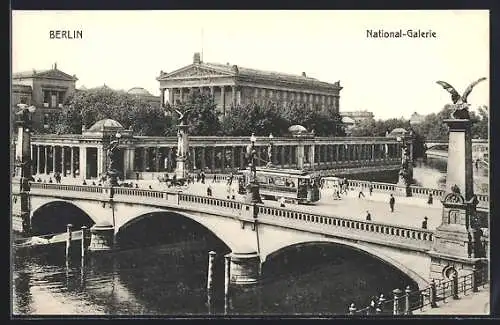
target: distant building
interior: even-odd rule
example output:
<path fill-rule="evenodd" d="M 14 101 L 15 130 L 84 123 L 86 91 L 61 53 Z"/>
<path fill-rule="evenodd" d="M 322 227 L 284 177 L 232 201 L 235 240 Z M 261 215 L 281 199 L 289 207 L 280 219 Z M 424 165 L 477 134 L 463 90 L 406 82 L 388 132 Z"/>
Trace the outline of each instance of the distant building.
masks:
<path fill-rule="evenodd" d="M 75 86 L 77 79 L 75 75 L 70 75 L 62 71 L 57 69 L 57 63 L 49 70 L 34 70 L 30 71 L 13 73 L 12 80 L 12 86 L 11 101 L 12 105 L 11 114 L 11 118 L 13 118 L 13 114 L 17 109 L 19 103 L 34 105 L 37 109 L 32 116 L 34 129 L 48 128 L 51 119 L 51 115 L 60 111 L 63 107 L 65 100 L 75 92 Z"/>
<path fill-rule="evenodd" d="M 341 117 L 348 117 L 354 120 L 356 124 L 358 124 L 362 121 L 364 120 L 373 119 L 375 115 L 371 112 L 364 110 L 362 111 L 352 111 L 340 112 Z"/>
<path fill-rule="evenodd" d="M 272 102 L 282 106 L 295 103 L 304 104 L 310 109 L 338 113 L 341 86 L 339 81 L 332 83 L 323 82 L 308 76 L 303 71 L 301 75 L 296 75 L 252 69 L 230 64 L 208 63 L 202 61 L 199 53 L 195 53 L 192 64 L 183 67 L 169 73 L 161 71 L 157 79 L 160 83 L 161 97 L 160 102 L 173 104 L 184 100 L 190 91 L 194 90 L 203 92 L 213 96 L 219 112 L 223 115 L 227 114 L 233 107 L 254 103 L 263 105 Z"/>
<path fill-rule="evenodd" d="M 146 101 L 154 107 L 160 107 L 161 101 L 160 96 L 155 96 L 150 93 L 145 89 L 141 87 L 134 87 L 127 91 L 128 94 L 140 97 Z"/>
<path fill-rule="evenodd" d="M 425 118 L 425 115 L 421 115 L 416 112 L 415 112 L 411 115 L 410 120 L 410 124 L 413 125 L 417 125 L 423 122 Z"/>

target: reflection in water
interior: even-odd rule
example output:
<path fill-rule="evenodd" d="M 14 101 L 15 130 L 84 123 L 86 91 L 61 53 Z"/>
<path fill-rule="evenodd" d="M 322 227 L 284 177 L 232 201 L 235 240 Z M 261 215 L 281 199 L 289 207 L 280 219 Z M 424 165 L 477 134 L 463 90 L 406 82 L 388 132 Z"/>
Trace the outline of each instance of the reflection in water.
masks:
<path fill-rule="evenodd" d="M 134 250 L 90 256 L 85 260 L 83 269 L 79 257 L 70 261 L 67 270 L 64 258 L 31 257 L 30 263 L 16 263 L 15 272 L 17 277 L 25 277 L 15 282 L 16 298 L 14 302 L 16 314 L 112 314 L 131 315 L 137 314 L 158 315 L 207 315 L 209 311 L 207 304 L 207 258 L 208 248 L 182 252 L 177 249 L 172 252 L 167 245 L 140 250 Z M 354 301 L 360 304 L 367 303 L 369 296 L 391 291 L 395 287 L 401 288 L 411 282 L 407 277 L 373 258 L 338 247 L 329 249 L 308 268 L 295 269 L 293 273 L 289 272 L 292 265 L 299 265 L 298 259 L 304 261 L 305 256 L 314 251 L 314 247 L 308 251 L 296 251 L 275 259 L 275 263 L 270 263 L 264 271 L 265 279 L 260 285 L 248 288 L 231 288 L 231 295 L 226 312 L 230 314 L 345 314 L 347 305 Z M 224 263 L 223 254 L 218 254 L 215 265 L 214 293 L 211 312 L 224 315 Z M 29 290 L 37 292 L 30 299 Z"/>

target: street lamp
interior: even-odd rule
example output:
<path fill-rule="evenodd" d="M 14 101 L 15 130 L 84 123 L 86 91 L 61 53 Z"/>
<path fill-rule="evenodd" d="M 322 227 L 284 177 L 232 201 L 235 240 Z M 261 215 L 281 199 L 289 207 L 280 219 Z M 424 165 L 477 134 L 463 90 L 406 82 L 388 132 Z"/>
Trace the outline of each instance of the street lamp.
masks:
<path fill-rule="evenodd" d="M 29 195 L 30 187 L 29 182 L 32 177 L 32 172 L 31 165 L 32 161 L 31 156 L 31 117 L 30 115 L 36 111 L 36 107 L 25 104 L 18 104 L 17 106 L 21 109 L 16 114 L 17 118 L 16 123 L 18 127 L 18 133 L 15 156 L 15 167 L 18 172 L 19 170 L 20 182 L 19 195 L 20 195 L 22 227 L 25 235 L 29 235 L 31 228 L 29 202 Z"/>
<path fill-rule="evenodd" d="M 271 132 L 269 135 L 269 138 L 268 153 L 268 161 L 267 166 L 269 167 L 273 165 L 273 145 L 273 139 L 274 137 Z"/>

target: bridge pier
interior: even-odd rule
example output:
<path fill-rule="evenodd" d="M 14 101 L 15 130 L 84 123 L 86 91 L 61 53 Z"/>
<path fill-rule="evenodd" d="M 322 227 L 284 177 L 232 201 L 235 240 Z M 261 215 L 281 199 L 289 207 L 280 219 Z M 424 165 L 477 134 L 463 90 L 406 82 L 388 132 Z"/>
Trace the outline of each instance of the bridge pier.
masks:
<path fill-rule="evenodd" d="M 110 251 L 114 249 L 114 226 L 107 222 L 100 222 L 91 227 L 90 231 L 91 233 L 91 238 L 89 247 L 89 251 Z"/>
<path fill-rule="evenodd" d="M 230 264 L 230 280 L 231 284 L 238 285 L 251 285 L 256 284 L 260 280 L 261 268 L 261 263 L 259 255 L 257 252 L 233 252 L 229 254 Z"/>

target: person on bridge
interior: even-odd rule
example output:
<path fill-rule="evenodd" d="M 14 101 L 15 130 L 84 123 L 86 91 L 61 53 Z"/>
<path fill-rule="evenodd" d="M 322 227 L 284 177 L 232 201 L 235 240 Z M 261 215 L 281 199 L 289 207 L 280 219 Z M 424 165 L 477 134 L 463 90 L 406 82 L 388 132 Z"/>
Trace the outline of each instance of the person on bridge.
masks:
<path fill-rule="evenodd" d="M 210 186 L 210 184 L 207 188 L 207 196 L 212 196 L 212 190 Z"/>
<path fill-rule="evenodd" d="M 431 192 L 428 197 L 427 205 L 428 204 L 433 204 L 433 197 Z"/>
<path fill-rule="evenodd" d="M 361 197 L 365 198 L 365 196 L 361 187 L 358 195 L 358 198 L 362 198 Z"/>
<path fill-rule="evenodd" d="M 279 199 L 280 207 L 283 207 L 284 209 L 285 205 L 285 199 L 286 198 L 282 197 Z"/>
<path fill-rule="evenodd" d="M 392 212 L 394 212 L 395 199 L 393 195 L 394 194 L 390 194 L 390 198 L 389 203 L 391 211 Z"/>
<path fill-rule="evenodd" d="M 373 188 L 373 186 L 371 182 L 369 184 L 369 195 L 372 196 Z"/>
<path fill-rule="evenodd" d="M 422 229 L 427 229 L 427 222 L 428 218 L 425 216 L 423 221 L 422 222 Z"/>
<path fill-rule="evenodd" d="M 367 212 L 366 218 L 366 221 L 371 221 L 371 215 L 369 211 L 365 211 Z"/>

